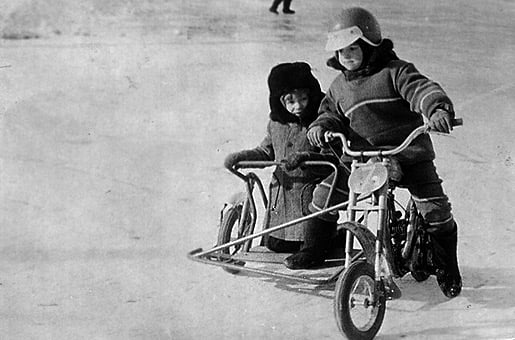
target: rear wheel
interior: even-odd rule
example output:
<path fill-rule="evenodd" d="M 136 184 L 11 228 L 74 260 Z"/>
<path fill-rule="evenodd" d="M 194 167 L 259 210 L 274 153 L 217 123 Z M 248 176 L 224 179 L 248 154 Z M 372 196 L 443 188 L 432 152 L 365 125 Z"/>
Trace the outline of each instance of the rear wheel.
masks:
<path fill-rule="evenodd" d="M 251 227 L 252 220 L 250 213 L 247 213 L 245 217 L 242 217 L 243 204 L 241 203 L 225 209 L 220 226 L 217 245 L 221 245 L 230 242 L 248 235 L 252 232 Z M 249 250 L 251 245 L 251 241 L 248 241 L 222 249 L 220 253 L 232 256 L 240 252 Z M 244 261 L 230 259 L 226 259 L 225 262 L 240 266 L 246 265 Z M 233 268 L 223 267 L 224 270 L 235 275 L 241 271 Z M 243 218 L 243 223 L 239 222 Z"/>
<path fill-rule="evenodd" d="M 410 212 L 414 217 L 412 220 L 415 226 L 415 236 L 414 249 L 412 250 L 411 263 L 411 268 L 410 275 L 418 282 L 422 282 L 426 280 L 430 277 L 430 273 L 426 270 L 429 265 L 428 255 L 430 250 L 429 239 L 427 234 L 424 230 L 423 219 L 413 202 L 411 200 Z"/>
<path fill-rule="evenodd" d="M 335 316 L 340 332 L 348 338 L 362 340 L 374 338 L 382 324 L 386 309 L 386 299 L 384 294 L 376 294 L 379 300 L 374 302 L 375 277 L 373 266 L 365 261 L 359 261 L 351 264 L 338 279 L 335 290 L 334 311 Z"/>

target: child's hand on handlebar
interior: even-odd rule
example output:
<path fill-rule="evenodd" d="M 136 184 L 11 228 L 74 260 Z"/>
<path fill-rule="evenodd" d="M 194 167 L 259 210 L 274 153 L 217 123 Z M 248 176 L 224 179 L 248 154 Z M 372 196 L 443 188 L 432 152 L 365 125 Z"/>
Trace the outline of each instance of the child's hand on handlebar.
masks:
<path fill-rule="evenodd" d="M 326 144 L 325 141 L 324 135 L 325 131 L 325 129 L 320 126 L 315 126 L 311 128 L 310 128 L 307 133 L 307 138 L 311 145 L 318 147 L 322 147 Z"/>
<path fill-rule="evenodd" d="M 269 159 L 260 154 L 260 152 L 255 150 L 243 150 L 238 152 L 232 153 L 225 157 L 224 166 L 228 169 L 237 168 L 238 163 L 244 161 L 265 161 Z"/>
<path fill-rule="evenodd" d="M 240 152 L 236 152 L 228 155 L 226 157 L 224 161 L 224 166 L 228 169 L 230 169 L 240 161 L 245 160 L 245 159 L 244 155 Z"/>
<path fill-rule="evenodd" d="M 444 133 L 450 133 L 453 129 L 452 118 L 452 114 L 444 110 L 438 109 L 431 116 L 429 120 L 428 125 L 431 131 L 434 131 Z"/>

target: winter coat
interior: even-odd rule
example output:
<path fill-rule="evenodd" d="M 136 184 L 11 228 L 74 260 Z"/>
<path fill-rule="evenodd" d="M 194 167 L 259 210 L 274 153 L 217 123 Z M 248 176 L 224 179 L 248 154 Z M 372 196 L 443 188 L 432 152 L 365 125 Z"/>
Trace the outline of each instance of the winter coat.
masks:
<path fill-rule="evenodd" d="M 298 168 L 291 171 L 287 171 L 282 167 L 277 167 L 274 172 L 270 185 L 270 194 L 269 201 L 270 207 L 269 226 L 275 226 L 309 214 L 308 205 L 311 201 L 312 193 L 316 183 L 320 182 L 323 177 L 306 169 Z M 312 147 L 306 137 L 307 127 L 297 123 L 282 123 L 270 120 L 267 129 L 267 134 L 263 141 L 258 148 L 262 151 L 267 154 L 269 159 L 278 161 L 283 160 L 293 153 L 302 151 L 319 152 L 318 148 Z M 303 240 L 304 230 L 304 225 L 300 224 L 270 234 L 277 238 L 290 241 L 299 241 Z"/>
<path fill-rule="evenodd" d="M 321 150 L 311 146 L 306 136 L 308 126 L 316 118 L 319 105 L 324 95 L 316 78 L 312 75 L 310 66 L 302 62 L 291 63 L 281 64 L 272 69 L 268 79 L 268 83 L 270 91 L 269 102 L 271 109 L 265 137 L 257 148 L 250 150 L 246 150 L 247 160 L 257 160 L 280 161 L 287 159 L 292 153 L 306 151 L 317 153 Z M 270 206 L 269 225 L 271 227 L 299 218 L 309 213 L 307 207 L 311 199 L 315 183 L 320 181 L 324 176 L 319 173 L 315 173 L 308 168 L 304 169 L 300 168 L 288 171 L 281 167 L 276 167 L 270 185 L 270 193 L 269 202 Z M 309 102 L 307 108 L 299 118 L 287 111 L 280 102 L 280 97 L 292 89 L 309 89 Z M 302 223 L 270 234 L 274 237 L 289 241 L 303 241 L 304 223 Z"/>
<path fill-rule="evenodd" d="M 310 126 L 321 126 L 325 129 L 345 133 L 350 140 L 352 148 L 357 149 L 373 146 L 397 146 L 417 127 L 423 124 L 423 114 L 429 119 L 437 108 L 441 108 L 453 114 L 452 102 L 440 86 L 421 74 L 411 63 L 398 59 L 392 50 L 393 44 L 387 38 L 370 59 L 370 63 L 364 68 L 353 72 L 343 69 L 334 57 L 327 63 L 343 72 L 334 80 L 321 104 L 318 118 Z M 424 134 L 416 139 L 398 158 L 402 162 L 409 164 L 433 160 L 435 155 L 431 140 L 428 135 Z"/>

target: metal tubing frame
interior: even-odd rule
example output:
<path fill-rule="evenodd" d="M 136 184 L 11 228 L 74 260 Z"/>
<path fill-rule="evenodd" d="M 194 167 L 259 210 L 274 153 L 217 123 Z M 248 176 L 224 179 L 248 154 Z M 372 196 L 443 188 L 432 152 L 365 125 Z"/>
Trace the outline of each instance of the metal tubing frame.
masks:
<path fill-rule="evenodd" d="M 353 208 L 356 206 L 357 200 L 357 194 L 349 187 L 349 203 L 347 207 L 347 212 L 348 218 L 350 222 L 356 221 L 356 212 Z M 350 254 L 353 247 L 354 238 L 352 233 L 349 229 L 346 232 L 345 256 L 345 268 L 349 267 L 351 263 Z M 358 163 L 356 159 L 354 159 L 351 164 L 351 173 L 358 167 Z"/>
<path fill-rule="evenodd" d="M 192 260 L 198 262 L 232 269 L 245 272 L 249 272 L 263 275 L 271 277 L 283 278 L 305 283 L 320 285 L 328 284 L 335 281 L 341 273 L 351 263 L 363 256 L 363 251 L 360 251 L 353 256 L 351 255 L 352 245 L 351 241 L 350 247 L 346 245 L 345 265 L 341 267 L 332 275 L 326 279 L 319 279 L 309 278 L 297 275 L 280 273 L 273 271 L 243 266 L 229 262 L 220 261 L 221 258 L 230 261 L 231 257 L 224 254 L 213 254 L 223 249 L 246 242 L 259 237 L 291 226 L 336 210 L 342 210 L 349 205 L 349 201 L 342 202 L 331 207 L 328 207 L 337 182 L 338 176 L 338 170 L 337 166 L 329 162 L 323 161 L 307 161 L 303 164 L 312 166 L 323 165 L 332 167 L 334 176 L 327 199 L 322 210 L 282 224 L 274 227 L 265 229 L 261 231 L 215 247 L 205 251 L 200 248 L 192 251 L 187 256 Z M 246 183 L 247 200 L 244 204 L 244 210 L 246 204 L 250 204 L 251 209 L 255 212 L 257 211 L 253 192 L 254 184 L 257 183 L 267 211 L 269 208 L 268 201 L 261 181 L 255 173 L 251 172 L 244 174 L 232 167 L 230 171 Z M 259 162 L 238 162 L 241 168 L 261 167 L 278 165 L 282 165 L 282 162 L 257 161 Z M 353 193 L 353 205 L 370 197 L 370 195 L 360 197 Z M 253 232 L 257 220 L 256 214 L 253 214 L 251 222 Z M 347 234 L 351 234 L 346 240 L 353 239 L 352 232 L 347 230 Z M 355 217 L 355 210 L 349 213 Z M 242 218 L 239 223 L 244 223 Z M 239 229 L 243 226 L 239 224 Z"/>
<path fill-rule="evenodd" d="M 247 212 L 250 204 L 251 213 L 250 228 L 250 233 L 254 232 L 257 221 L 257 210 L 253 192 L 254 186 L 256 182 L 260 191 L 261 197 L 266 209 L 268 207 L 267 198 L 261 181 L 258 176 L 253 173 L 250 173 L 245 176 L 246 191 L 247 193 L 242 209 L 241 216 L 247 216 Z M 242 231 L 244 227 L 245 222 L 245 218 L 239 218 L 238 231 Z M 251 248 L 252 242 L 249 242 L 243 246 L 246 252 Z"/>
<path fill-rule="evenodd" d="M 375 259 L 374 264 L 375 278 L 376 282 L 381 281 L 381 273 L 382 275 L 381 264 L 382 266 L 381 258 L 383 251 L 383 238 L 384 228 L 388 227 L 386 219 L 387 217 L 386 211 L 386 207 L 387 197 L 386 197 L 388 185 L 388 179 L 384 186 L 378 190 L 378 219 L 376 236 L 375 249 Z"/>
<path fill-rule="evenodd" d="M 289 279 L 294 281 L 312 284 L 321 285 L 328 284 L 336 280 L 342 271 L 349 267 L 346 265 L 340 268 L 332 275 L 326 279 L 318 279 L 308 278 L 297 275 L 285 274 L 267 270 L 242 266 L 228 262 L 224 262 L 220 261 L 220 257 L 231 260 L 231 256 L 224 256 L 224 254 L 219 254 L 213 255 L 214 252 L 236 245 L 272 232 L 286 228 L 290 226 L 335 210 L 339 210 L 348 205 L 348 200 L 331 207 L 291 221 L 236 240 L 217 246 L 205 251 L 200 248 L 192 251 L 188 254 L 188 258 L 197 262 L 228 268 L 244 272 L 249 272 L 273 277 Z M 363 251 L 359 251 L 355 256 L 350 256 L 350 250 L 346 255 L 346 262 L 352 263 L 363 255 Z M 368 199 L 370 196 L 368 195 L 355 200 L 358 202 Z"/>
<path fill-rule="evenodd" d="M 226 248 L 243 243 L 249 240 L 277 231 L 319 216 L 332 211 L 341 209 L 348 205 L 348 201 L 346 201 L 325 209 L 293 220 L 268 229 L 263 230 L 254 234 L 249 235 L 233 241 L 214 247 L 209 250 L 194 254 L 199 257 L 205 256 Z M 364 197 L 362 200 L 366 199 L 368 197 Z"/>
<path fill-rule="evenodd" d="M 347 268 L 344 266 L 339 268 L 336 272 L 326 279 L 317 279 L 291 274 L 277 273 L 279 272 L 248 267 L 228 262 L 222 262 L 218 260 L 211 260 L 203 256 L 199 256 L 202 252 L 201 248 L 188 252 L 188 258 L 194 261 L 202 263 L 236 270 L 238 271 L 254 273 L 271 277 L 288 279 L 293 281 L 318 285 L 324 285 L 336 281 L 341 272 Z M 353 256 L 352 261 L 356 260 L 363 255 L 363 250 Z M 223 255 L 218 256 L 223 258 Z M 230 258 L 226 259 L 230 261 Z"/>
<path fill-rule="evenodd" d="M 324 208 L 320 211 L 302 217 L 261 231 L 215 247 L 205 251 L 200 248 L 189 252 L 188 257 L 194 261 L 209 264 L 231 269 L 279 278 L 283 278 L 305 283 L 323 285 L 335 281 L 338 277 L 350 264 L 363 255 L 362 251 L 352 256 L 354 236 L 350 230 L 346 231 L 347 235 L 345 249 L 345 264 L 327 279 L 316 279 L 281 273 L 273 271 L 243 266 L 229 262 L 220 261 L 221 258 L 230 261 L 232 257 L 221 254 L 211 255 L 221 250 L 291 226 L 330 212 L 336 210 L 341 210 L 347 206 L 349 221 L 356 221 L 356 211 L 362 209 L 356 209 L 357 203 L 372 197 L 372 194 L 361 196 L 349 189 L 349 200 L 327 208 L 337 179 L 337 167 L 331 163 L 335 174 L 329 195 Z M 373 211 L 378 211 L 378 226 L 375 249 L 375 264 L 376 282 L 380 283 L 381 279 L 382 234 L 386 216 L 386 195 L 388 182 L 379 191 L 379 201 L 376 206 L 365 209 L 366 213 Z M 262 183 L 258 176 L 252 172 L 245 175 L 234 169 L 232 172 L 246 182 L 247 200 L 250 204 L 253 211 L 257 212 L 253 191 L 254 183 L 257 183 L 266 209 L 269 208 Z M 283 163 L 275 162 L 245 162 L 247 167 L 264 164 L 278 165 Z M 328 162 L 314 161 L 309 161 L 310 165 L 327 165 Z M 363 164 L 354 159 L 352 165 L 352 170 Z M 255 213 L 252 218 L 253 230 L 256 222 Z"/>
<path fill-rule="evenodd" d="M 255 213 L 252 222 L 252 234 L 247 236 L 215 247 L 196 255 L 197 256 L 204 256 L 223 249 L 246 242 L 253 239 L 291 226 L 305 221 L 323 214 L 336 210 L 341 209 L 347 205 L 347 201 L 338 204 L 332 207 L 328 207 L 334 187 L 336 186 L 338 170 L 337 166 L 330 162 L 324 161 L 306 161 L 302 164 L 309 166 L 329 166 L 333 169 L 334 175 L 329 194 L 325 204 L 325 209 L 279 225 L 271 228 L 267 228 L 255 234 L 253 233 L 256 220 Z M 268 201 L 261 181 L 257 175 L 252 172 L 246 175 L 233 168 L 228 169 L 246 183 L 247 200 L 250 201 L 253 211 L 257 212 L 255 201 L 253 194 L 253 184 L 258 183 L 260 192 L 267 211 L 269 208 Z M 278 165 L 284 165 L 284 162 L 266 161 L 245 161 L 237 163 L 242 168 L 249 168 L 264 167 Z M 242 227 L 243 220 L 241 218 L 239 228 Z"/>

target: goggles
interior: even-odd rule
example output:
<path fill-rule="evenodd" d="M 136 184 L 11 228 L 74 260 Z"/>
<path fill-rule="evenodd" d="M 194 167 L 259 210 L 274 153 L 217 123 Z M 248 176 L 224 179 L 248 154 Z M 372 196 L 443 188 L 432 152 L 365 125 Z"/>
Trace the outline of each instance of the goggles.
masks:
<path fill-rule="evenodd" d="M 376 44 L 367 39 L 364 35 L 361 29 L 357 26 L 351 26 L 351 27 L 328 33 L 328 39 L 325 47 L 326 51 L 337 51 L 351 45 L 359 39 L 363 40 L 367 43 L 373 46 L 379 46 L 380 43 Z"/>

